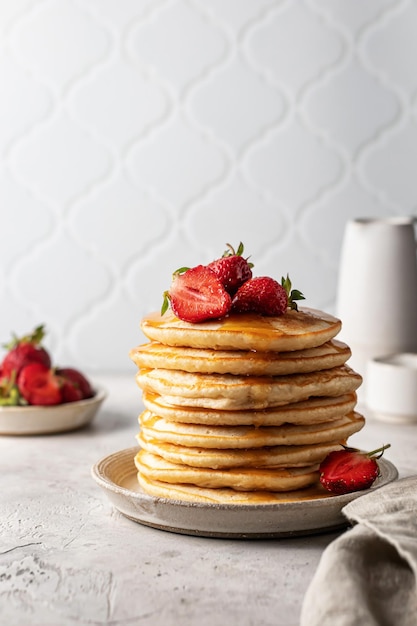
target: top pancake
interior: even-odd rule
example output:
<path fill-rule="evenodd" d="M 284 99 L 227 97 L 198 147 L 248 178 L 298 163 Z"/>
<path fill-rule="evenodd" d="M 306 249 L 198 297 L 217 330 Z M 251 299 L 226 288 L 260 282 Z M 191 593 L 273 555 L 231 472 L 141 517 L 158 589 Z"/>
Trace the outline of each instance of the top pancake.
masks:
<path fill-rule="evenodd" d="M 158 313 L 152 313 L 142 319 L 141 328 L 147 338 L 171 346 L 185 346 L 195 348 L 208 348 L 216 350 L 250 350 L 274 352 L 281 352 L 306 349 L 319 346 L 330 340 L 338 334 L 341 328 L 341 321 L 327 313 L 307 308 L 301 308 L 297 311 L 291 309 L 279 317 L 267 317 L 255 314 L 232 314 L 222 319 L 195 324 L 180 320 L 170 311 L 162 316 Z"/>

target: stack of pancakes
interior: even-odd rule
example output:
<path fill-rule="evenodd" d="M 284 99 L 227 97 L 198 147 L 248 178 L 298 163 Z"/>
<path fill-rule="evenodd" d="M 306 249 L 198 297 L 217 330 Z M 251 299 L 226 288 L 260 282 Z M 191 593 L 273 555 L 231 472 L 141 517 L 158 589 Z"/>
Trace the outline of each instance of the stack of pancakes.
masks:
<path fill-rule="evenodd" d="M 298 311 L 292 310 L 279 317 L 265 317 L 254 314 L 233 314 L 224 319 L 196 324 L 181 321 L 171 313 L 149 315 L 142 320 L 142 330 L 150 342 L 132 349 L 130 356 L 139 369 L 136 380 L 143 393 L 145 410 L 140 416 L 139 451 L 135 458 L 139 483 L 147 494 L 180 500 L 248 504 L 294 500 L 321 495 L 318 478 L 318 465 L 331 452 L 346 444 L 348 437 L 363 428 L 364 418 L 355 411 L 356 391 L 363 379 L 345 364 L 351 355 L 349 347 L 335 339 L 341 327 L 341 321 L 323 312 L 305 308 Z"/>

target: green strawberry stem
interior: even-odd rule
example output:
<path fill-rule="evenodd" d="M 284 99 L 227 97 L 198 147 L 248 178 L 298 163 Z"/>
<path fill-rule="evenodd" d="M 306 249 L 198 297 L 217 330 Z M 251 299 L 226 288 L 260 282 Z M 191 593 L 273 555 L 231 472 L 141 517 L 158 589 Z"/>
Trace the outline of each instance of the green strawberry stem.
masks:
<path fill-rule="evenodd" d="M 225 258 L 233 256 L 243 256 L 244 248 L 244 246 L 242 242 L 240 242 L 238 247 L 236 251 L 233 246 L 229 243 L 226 243 L 227 248 L 223 254 L 221 258 Z M 252 268 L 254 267 L 254 263 L 248 262 L 249 267 Z M 247 262 L 250 257 L 247 257 L 246 260 Z"/>
<path fill-rule="evenodd" d="M 17 372 L 13 371 L 10 378 L 6 378 L 0 379 L 0 406 L 14 406 L 23 405 L 27 404 L 22 397 L 16 384 L 16 373 Z"/>
<path fill-rule="evenodd" d="M 367 453 L 366 456 L 370 458 L 375 457 L 376 454 L 377 455 L 376 458 L 380 458 L 383 454 L 385 450 L 389 448 L 392 445 L 390 444 L 384 444 L 384 445 L 377 449 Z"/>
<path fill-rule="evenodd" d="M 242 256 L 244 248 L 243 244 L 244 243 L 240 242 L 236 252 L 233 246 L 229 243 L 226 243 L 227 248 L 225 252 L 223 253 L 222 258 L 228 257 L 231 256 Z"/>
<path fill-rule="evenodd" d="M 42 324 L 38 326 L 29 334 L 19 338 L 14 333 L 12 340 L 8 344 L 4 344 L 3 347 L 8 350 L 11 350 L 21 343 L 30 343 L 36 345 L 40 344 L 44 338 L 45 334 L 45 326 Z"/>

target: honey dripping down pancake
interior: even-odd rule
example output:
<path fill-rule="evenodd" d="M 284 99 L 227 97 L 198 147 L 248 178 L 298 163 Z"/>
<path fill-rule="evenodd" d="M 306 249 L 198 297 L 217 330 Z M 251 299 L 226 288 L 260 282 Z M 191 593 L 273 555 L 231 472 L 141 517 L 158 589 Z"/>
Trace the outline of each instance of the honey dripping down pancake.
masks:
<path fill-rule="evenodd" d="M 138 452 L 134 459 L 141 488 L 150 495 L 178 500 L 227 504 L 266 504 L 330 496 L 319 484 L 319 464 L 333 451 L 342 449 L 350 437 L 364 427 L 364 417 L 356 412 L 356 392 L 363 379 L 349 367 L 350 347 L 336 339 L 341 327 L 341 320 L 312 308 L 293 306 L 292 295 L 301 300 L 302 294 L 291 289 L 289 279 L 281 282 L 287 293 L 283 310 L 276 314 L 245 309 L 233 308 L 237 297 L 253 280 L 248 278 L 233 296 L 228 297 L 219 281 L 215 284 L 206 266 L 198 266 L 175 277 L 169 293 L 171 310 L 149 314 L 141 320 L 141 329 L 149 342 L 131 349 L 130 356 L 137 367 L 136 383 L 142 392 L 145 410 L 139 417 Z M 220 319 L 188 318 L 188 311 L 199 314 L 199 297 L 206 303 L 207 293 L 213 293 Z M 198 283 L 188 284 L 192 276 L 198 276 L 201 283 L 209 280 L 210 288 L 205 291 Z M 259 278 L 258 283 L 270 285 L 272 279 Z M 227 297 L 233 306 L 227 310 Z"/>
<path fill-rule="evenodd" d="M 280 352 L 306 349 L 322 345 L 336 336 L 341 328 L 341 321 L 331 315 L 312 309 L 304 308 L 297 311 L 291 310 L 278 317 L 266 317 L 256 314 L 232 314 L 223 319 L 208 321 L 197 324 L 192 324 L 179 319 L 170 312 L 162 316 L 158 313 L 153 313 L 143 318 L 141 328 L 146 337 L 166 345 L 199 348 L 237 350 L 275 351 Z"/>

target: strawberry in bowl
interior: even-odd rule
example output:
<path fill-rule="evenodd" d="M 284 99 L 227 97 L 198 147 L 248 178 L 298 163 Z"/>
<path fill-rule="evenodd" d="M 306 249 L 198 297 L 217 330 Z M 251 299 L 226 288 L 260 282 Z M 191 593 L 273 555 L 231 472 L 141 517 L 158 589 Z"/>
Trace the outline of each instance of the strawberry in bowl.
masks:
<path fill-rule="evenodd" d="M 66 431 L 81 427 L 92 420 L 105 397 L 104 390 L 94 387 L 86 376 L 80 371 L 71 367 L 58 367 L 53 364 L 51 356 L 42 343 L 45 333 L 44 325 L 35 328 L 33 332 L 19 338 L 15 336 L 11 342 L 5 346 L 7 351 L 0 365 L 0 434 L 35 434 Z"/>

